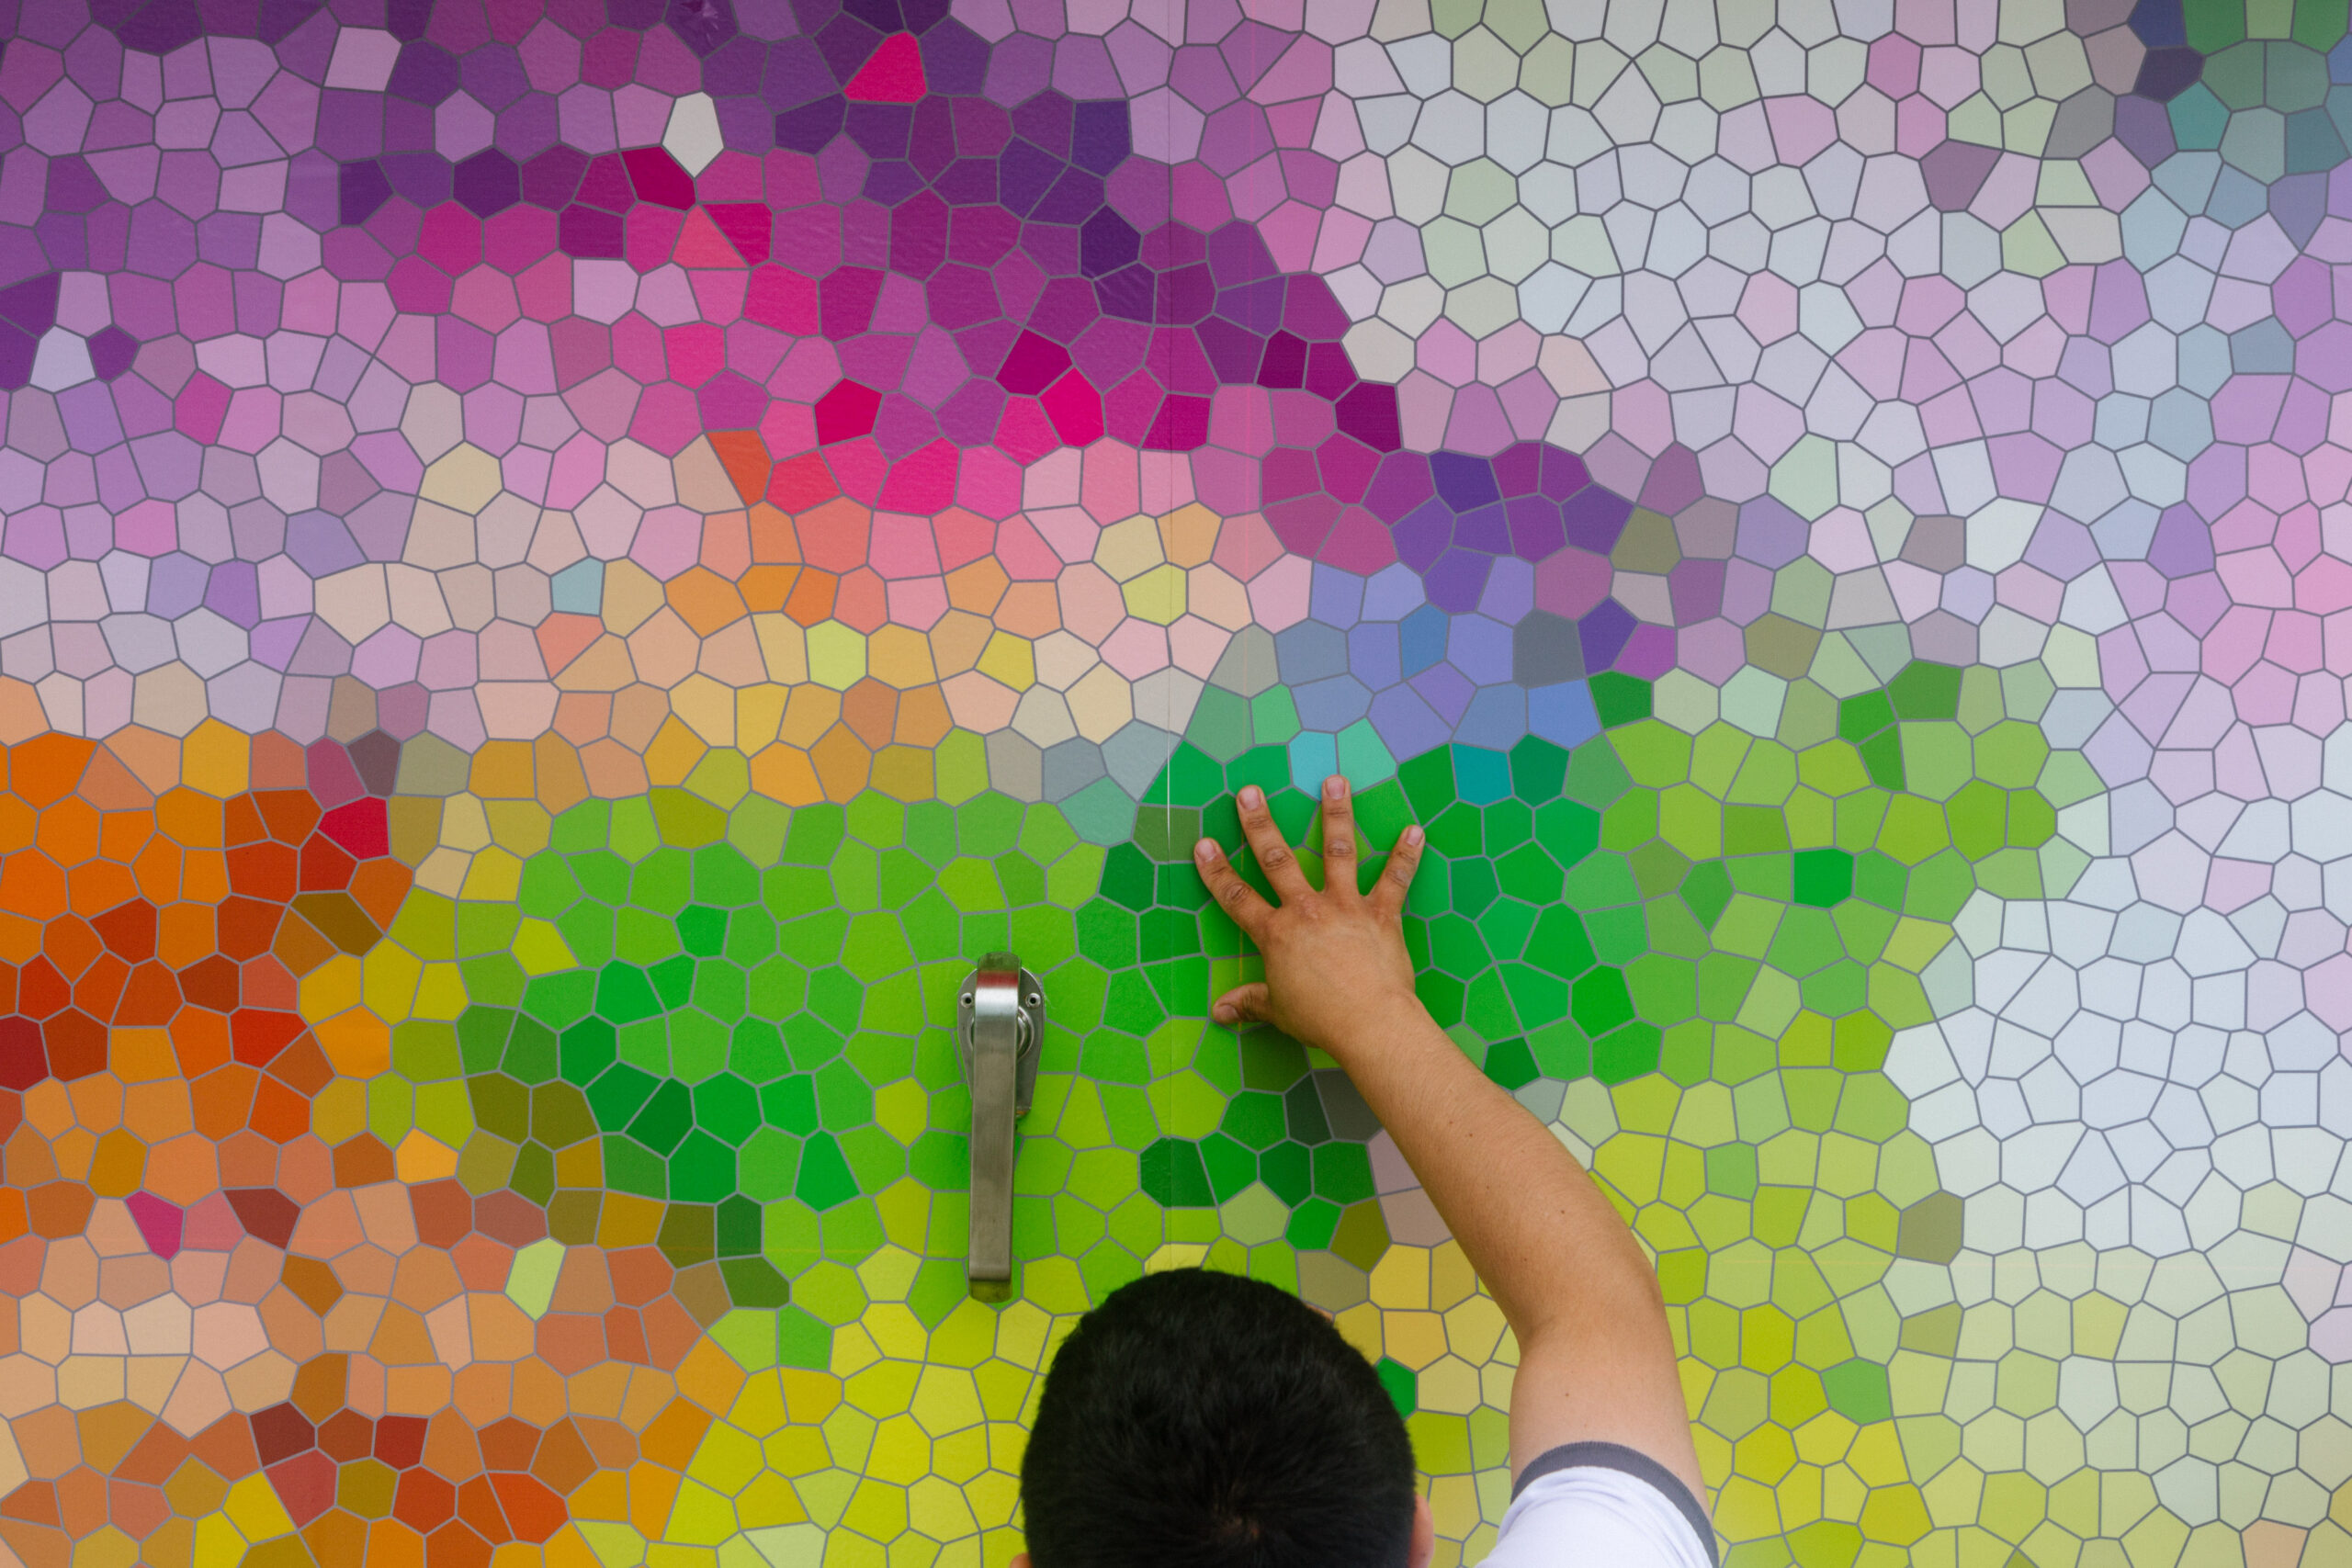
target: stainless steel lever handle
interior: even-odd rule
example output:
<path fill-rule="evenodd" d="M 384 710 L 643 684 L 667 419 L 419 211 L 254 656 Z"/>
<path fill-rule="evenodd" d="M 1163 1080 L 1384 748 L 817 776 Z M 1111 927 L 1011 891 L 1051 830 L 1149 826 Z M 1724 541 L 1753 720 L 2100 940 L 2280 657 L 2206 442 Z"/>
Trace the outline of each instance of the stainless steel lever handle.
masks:
<path fill-rule="evenodd" d="M 972 1100 L 967 1282 L 974 1296 L 996 1302 L 1010 1296 L 1012 1272 L 1011 1224 L 1017 1119 L 1030 1109 L 1045 1020 L 1043 988 L 1012 953 L 985 953 L 958 995 L 957 1045 Z"/>

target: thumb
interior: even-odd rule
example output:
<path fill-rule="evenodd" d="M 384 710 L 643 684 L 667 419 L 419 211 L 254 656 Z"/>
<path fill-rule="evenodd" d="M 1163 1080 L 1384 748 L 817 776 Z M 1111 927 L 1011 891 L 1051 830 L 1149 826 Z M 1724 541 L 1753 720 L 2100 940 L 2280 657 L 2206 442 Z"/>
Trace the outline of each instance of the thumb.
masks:
<path fill-rule="evenodd" d="M 1213 1021 L 1228 1026 L 1244 1021 L 1267 1021 L 1271 1016 L 1271 997 L 1268 986 L 1262 980 L 1235 987 L 1216 999 L 1211 1010 Z"/>

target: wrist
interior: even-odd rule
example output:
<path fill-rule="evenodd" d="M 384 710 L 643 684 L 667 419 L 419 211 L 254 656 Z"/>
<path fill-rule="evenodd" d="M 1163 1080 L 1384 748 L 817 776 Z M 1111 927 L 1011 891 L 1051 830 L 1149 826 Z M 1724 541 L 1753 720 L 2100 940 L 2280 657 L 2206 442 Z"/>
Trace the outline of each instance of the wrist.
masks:
<path fill-rule="evenodd" d="M 1314 1043 L 1343 1066 L 1349 1057 L 1364 1051 L 1393 1050 L 1418 1039 L 1446 1038 L 1417 994 L 1408 989 L 1399 993 L 1382 993 L 1367 998 L 1329 1039 Z"/>

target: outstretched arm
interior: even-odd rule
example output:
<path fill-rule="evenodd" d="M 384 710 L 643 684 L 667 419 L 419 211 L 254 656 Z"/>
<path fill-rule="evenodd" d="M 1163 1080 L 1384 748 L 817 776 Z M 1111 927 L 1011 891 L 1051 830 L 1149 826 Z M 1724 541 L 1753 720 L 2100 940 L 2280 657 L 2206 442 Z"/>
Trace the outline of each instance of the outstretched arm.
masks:
<path fill-rule="evenodd" d="M 1326 887 L 1314 889 L 1255 787 L 1241 791 L 1238 811 L 1248 843 L 1280 902 L 1271 906 L 1238 876 L 1221 848 L 1205 839 L 1196 847 L 1199 869 L 1211 892 L 1263 953 L 1267 979 L 1227 991 L 1213 1008 L 1217 1021 L 1263 1021 L 1329 1054 L 1344 1069 L 1397 1145 L 1515 1332 L 1521 1354 L 1510 1412 L 1512 1475 L 1552 1447 L 1577 1441 L 1617 1442 L 1650 1457 L 1705 1497 L 1657 1275 L 1640 1246 L 1577 1161 L 1524 1107 L 1475 1067 L 1419 1002 L 1400 923 L 1404 901 L 1424 847 L 1419 828 L 1408 828 L 1370 894 L 1358 892 L 1352 802 L 1344 778 L 1330 778 L 1323 795 Z"/>

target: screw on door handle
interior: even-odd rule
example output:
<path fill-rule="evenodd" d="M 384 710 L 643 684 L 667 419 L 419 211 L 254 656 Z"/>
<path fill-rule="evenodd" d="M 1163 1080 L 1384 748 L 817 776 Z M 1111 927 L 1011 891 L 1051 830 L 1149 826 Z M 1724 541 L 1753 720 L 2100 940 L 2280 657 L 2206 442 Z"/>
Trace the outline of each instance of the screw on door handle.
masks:
<path fill-rule="evenodd" d="M 956 1035 L 960 1059 L 972 1099 L 967 1280 L 974 1296 L 999 1302 L 1010 1297 L 1012 1273 L 1011 1226 L 1017 1121 L 1031 1106 L 1045 1017 L 1042 987 L 1012 953 L 992 953 L 984 955 L 959 992 Z"/>

